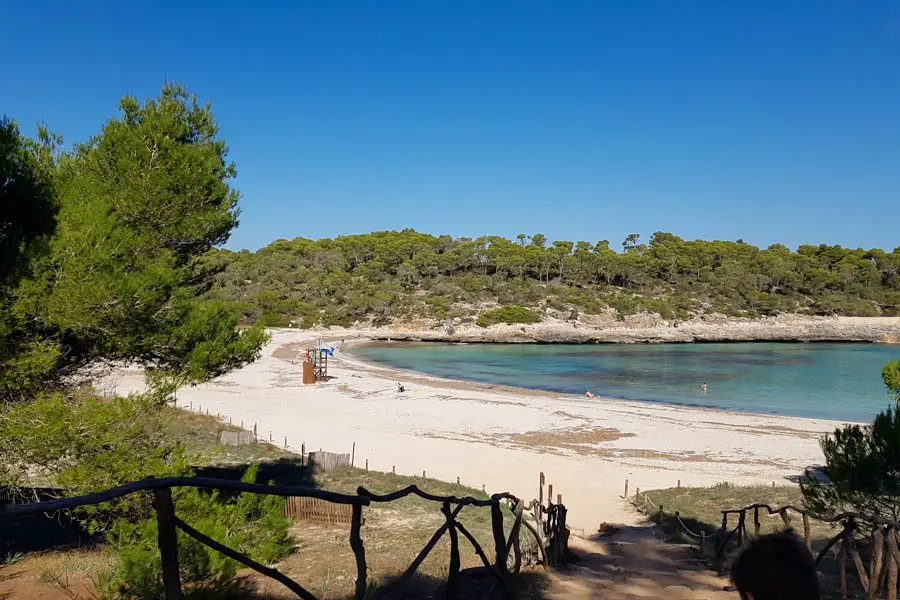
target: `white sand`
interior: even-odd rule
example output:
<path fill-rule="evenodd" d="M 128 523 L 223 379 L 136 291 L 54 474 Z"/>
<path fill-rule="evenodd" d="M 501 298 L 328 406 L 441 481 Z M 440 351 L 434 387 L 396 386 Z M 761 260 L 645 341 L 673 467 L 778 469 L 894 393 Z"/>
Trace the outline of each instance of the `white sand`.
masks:
<path fill-rule="evenodd" d="M 330 383 L 302 385 L 299 364 L 272 354 L 286 345 L 315 339 L 320 335 L 351 339 L 355 332 L 309 332 L 277 330 L 258 361 L 205 385 L 178 391 L 178 407 L 198 407 L 251 429 L 255 422 L 260 437 L 282 444 L 287 435 L 289 448 L 298 452 L 303 441 L 308 451 L 322 449 L 334 452 L 350 452 L 354 441 L 357 467 L 369 462 L 369 469 L 415 475 L 454 480 L 491 491 L 508 491 L 527 499 L 537 496 L 538 473 L 543 471 L 569 509 L 569 524 L 590 531 L 601 522 L 633 522 L 637 516 L 621 498 L 626 477 L 632 490 L 664 487 L 709 485 L 717 482 L 781 484 L 822 460 L 817 438 L 837 425 L 834 421 L 754 415 L 596 398 L 590 399 L 454 382 L 366 365 L 343 351 L 329 364 Z M 143 375 L 128 371 L 103 384 L 121 393 L 143 390 Z M 401 395 L 395 388 L 395 381 L 404 381 L 407 391 Z M 602 435 L 605 429 L 618 430 L 624 437 Z M 509 436 L 530 433 L 517 439 Z"/>

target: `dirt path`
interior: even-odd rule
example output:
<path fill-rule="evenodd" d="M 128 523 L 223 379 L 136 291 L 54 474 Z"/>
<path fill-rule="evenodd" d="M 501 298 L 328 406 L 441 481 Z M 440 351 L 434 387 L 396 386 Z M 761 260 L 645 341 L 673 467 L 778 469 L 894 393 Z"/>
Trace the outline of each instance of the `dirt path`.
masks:
<path fill-rule="evenodd" d="M 663 543 L 655 537 L 653 528 L 648 526 L 626 527 L 612 536 L 590 539 L 570 538 L 570 547 L 579 557 L 579 562 L 568 572 L 556 576 L 546 596 L 548 600 L 577 600 L 601 598 L 605 600 L 618 600 L 652 598 L 709 600 L 737 600 L 738 594 L 724 589 L 729 583 L 727 579 L 708 569 L 706 565 L 693 557 L 685 546 Z"/>

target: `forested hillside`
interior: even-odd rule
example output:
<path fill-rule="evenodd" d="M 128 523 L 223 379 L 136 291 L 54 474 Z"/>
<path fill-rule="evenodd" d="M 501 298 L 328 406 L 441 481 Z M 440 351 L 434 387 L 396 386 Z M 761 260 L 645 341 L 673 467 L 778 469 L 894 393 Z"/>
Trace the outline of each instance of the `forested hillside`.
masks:
<path fill-rule="evenodd" d="M 549 314 L 565 319 L 615 310 L 618 318 L 642 312 L 656 313 L 669 320 L 707 313 L 755 317 L 791 312 L 819 315 L 877 316 L 900 315 L 900 250 L 854 249 L 825 245 L 802 245 L 795 251 L 778 244 L 762 249 L 740 241 L 686 241 L 670 233 L 656 232 L 645 245 L 637 234 L 628 235 L 617 252 L 606 239 L 597 243 L 548 240 L 543 234 L 518 235 L 514 241 L 493 235 L 474 239 L 427 235 L 410 229 L 316 240 L 279 240 L 255 252 L 218 250 L 209 257 L 222 269 L 211 295 L 240 302 L 247 320 L 272 325 L 350 325 L 354 323 L 384 324 L 422 318 L 445 322 L 451 319 L 468 320 L 500 305 L 525 306 L 538 315 Z M 532 320 L 528 311 L 491 312 L 481 323 Z"/>

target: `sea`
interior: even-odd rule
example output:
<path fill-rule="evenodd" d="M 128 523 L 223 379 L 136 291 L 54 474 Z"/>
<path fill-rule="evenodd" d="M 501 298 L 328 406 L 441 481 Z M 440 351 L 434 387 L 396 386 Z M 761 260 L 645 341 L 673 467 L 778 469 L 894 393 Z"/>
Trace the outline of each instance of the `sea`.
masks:
<path fill-rule="evenodd" d="M 877 412 L 894 404 L 881 379 L 881 367 L 890 360 L 900 360 L 900 346 L 838 343 L 714 343 L 626 345 L 616 344 L 460 344 L 421 342 L 373 342 L 354 346 L 352 352 L 367 361 L 449 378 L 536 389 L 583 396 L 589 390 L 602 403 L 602 397 L 732 410 L 736 411 L 861 422 L 871 421 Z"/>

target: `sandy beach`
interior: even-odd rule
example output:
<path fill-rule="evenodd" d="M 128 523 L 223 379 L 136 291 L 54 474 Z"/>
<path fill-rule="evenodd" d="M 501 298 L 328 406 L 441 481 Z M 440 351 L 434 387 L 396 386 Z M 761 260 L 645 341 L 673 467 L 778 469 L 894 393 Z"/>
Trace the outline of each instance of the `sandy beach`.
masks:
<path fill-rule="evenodd" d="M 178 407 L 194 406 L 251 429 L 255 423 L 260 436 L 299 451 L 303 442 L 307 449 L 349 453 L 355 442 L 355 465 L 407 474 L 454 480 L 490 491 L 509 491 L 523 498 L 536 497 L 539 472 L 544 472 L 569 509 L 569 524 L 590 532 L 601 522 L 634 522 L 638 517 L 621 498 L 626 477 L 632 490 L 664 487 L 709 485 L 724 481 L 741 484 L 783 484 L 822 460 L 818 439 L 839 424 L 833 421 L 734 413 L 713 410 L 573 396 L 447 380 L 366 364 L 353 356 L 350 344 L 329 363 L 330 382 L 303 386 L 298 355 L 318 338 L 356 340 L 363 332 L 275 330 L 257 362 L 203 385 L 178 391 Z M 113 373 L 101 385 L 120 394 L 144 389 L 142 372 L 129 371 Z M 399 393 L 395 382 L 402 381 L 407 391 Z"/>

